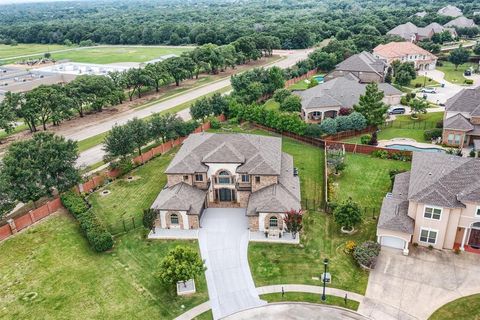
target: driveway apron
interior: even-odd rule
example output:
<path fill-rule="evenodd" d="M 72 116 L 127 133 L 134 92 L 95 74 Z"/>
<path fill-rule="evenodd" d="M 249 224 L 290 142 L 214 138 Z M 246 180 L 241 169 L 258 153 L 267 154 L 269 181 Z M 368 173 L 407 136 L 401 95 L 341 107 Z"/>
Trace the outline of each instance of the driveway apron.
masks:
<path fill-rule="evenodd" d="M 245 214 L 245 209 L 224 209 L 210 208 L 205 210 L 201 219 L 201 228 L 199 234 L 199 242 L 201 254 L 207 268 L 205 272 L 210 300 L 214 319 L 218 319 L 239 311 L 263 305 L 267 303 L 259 299 L 249 267 L 247 254 L 248 246 L 248 220 Z"/>

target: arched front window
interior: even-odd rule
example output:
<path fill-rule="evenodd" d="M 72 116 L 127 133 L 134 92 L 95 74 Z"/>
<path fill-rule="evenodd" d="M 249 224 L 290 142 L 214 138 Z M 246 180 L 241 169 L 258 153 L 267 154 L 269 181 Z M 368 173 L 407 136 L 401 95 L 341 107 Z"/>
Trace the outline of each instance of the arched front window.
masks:
<path fill-rule="evenodd" d="M 272 217 L 270 217 L 269 222 L 269 227 L 272 228 L 278 228 L 278 218 L 274 216 Z"/>
<path fill-rule="evenodd" d="M 472 228 L 479 229 L 480 229 L 480 222 L 476 222 L 472 224 Z"/>
<path fill-rule="evenodd" d="M 229 184 L 231 183 L 231 179 L 230 174 L 228 171 L 220 171 L 218 174 L 218 183 L 221 184 Z"/>
<path fill-rule="evenodd" d="M 174 225 L 178 225 L 179 223 L 179 219 L 178 214 L 174 213 L 172 215 L 171 213 L 170 220 L 171 224 Z"/>

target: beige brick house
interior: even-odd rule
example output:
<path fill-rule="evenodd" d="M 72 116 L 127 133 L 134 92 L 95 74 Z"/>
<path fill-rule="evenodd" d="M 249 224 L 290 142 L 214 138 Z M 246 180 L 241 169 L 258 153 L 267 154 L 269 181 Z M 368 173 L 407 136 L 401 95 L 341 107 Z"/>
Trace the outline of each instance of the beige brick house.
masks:
<path fill-rule="evenodd" d="M 251 231 L 284 232 L 283 219 L 286 212 L 292 209 L 300 211 L 300 187 L 298 175 L 294 174 L 293 157 L 281 151 L 281 138 L 244 134 L 226 134 L 200 133 L 190 135 L 186 140 L 166 170 L 167 184 L 158 196 L 151 208 L 159 214 L 155 226 L 165 229 L 196 229 L 201 227 L 200 220 L 203 210 L 208 207 L 245 208 Z"/>
<path fill-rule="evenodd" d="M 408 62 L 412 62 L 414 65 L 416 70 L 434 70 L 436 67 L 437 57 L 426 50 L 409 41 L 404 42 L 392 42 L 385 44 L 380 44 L 373 49 L 373 54 L 376 58 L 384 60 L 387 64 L 391 65 L 393 61 Z"/>
<path fill-rule="evenodd" d="M 480 146 L 480 87 L 470 89 L 464 89 L 451 98 L 447 100 L 444 116 L 444 121 L 442 139 L 443 143 L 450 146 L 462 148 L 475 144 Z"/>
<path fill-rule="evenodd" d="M 467 158 L 438 153 L 414 152 L 411 171 L 396 175 L 392 192 L 384 198 L 377 227 L 377 241 L 384 246 L 402 249 L 404 254 L 408 254 L 409 243 L 417 243 L 421 246 L 432 246 L 437 249 L 450 249 L 457 248 L 474 251 L 480 249 L 480 160 L 473 158 Z"/>

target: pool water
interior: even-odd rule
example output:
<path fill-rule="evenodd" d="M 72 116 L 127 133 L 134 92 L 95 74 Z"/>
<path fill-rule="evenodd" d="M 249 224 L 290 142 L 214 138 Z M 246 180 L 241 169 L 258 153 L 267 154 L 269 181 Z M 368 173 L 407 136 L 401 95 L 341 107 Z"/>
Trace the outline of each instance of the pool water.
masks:
<path fill-rule="evenodd" d="M 324 76 L 314 76 L 314 79 L 318 81 L 318 83 L 323 83 L 324 81 Z"/>
<path fill-rule="evenodd" d="M 397 144 L 391 144 L 393 145 L 388 145 L 385 147 L 398 150 L 411 151 L 429 152 L 444 153 L 445 153 L 445 150 L 438 148 L 422 148 L 409 145 Z"/>

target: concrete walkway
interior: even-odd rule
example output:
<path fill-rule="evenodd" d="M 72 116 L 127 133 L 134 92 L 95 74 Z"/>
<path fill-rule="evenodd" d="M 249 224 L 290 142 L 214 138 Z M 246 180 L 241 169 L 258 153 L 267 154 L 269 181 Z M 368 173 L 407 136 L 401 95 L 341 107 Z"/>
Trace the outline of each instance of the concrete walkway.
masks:
<path fill-rule="evenodd" d="M 274 293 L 281 293 L 283 286 L 284 292 L 298 292 L 318 294 L 322 294 L 323 287 L 321 286 L 308 285 L 296 284 L 282 284 L 278 285 L 265 286 L 256 288 L 259 295 Z M 210 300 L 189 310 L 178 317 L 174 320 L 190 320 L 211 309 Z M 335 288 L 327 287 L 326 290 L 326 294 L 329 295 L 344 298 L 347 293 L 348 299 L 358 301 L 356 302 L 363 303 L 364 296 L 359 294 Z"/>
<path fill-rule="evenodd" d="M 205 210 L 201 219 L 201 228 L 199 232 L 199 244 L 202 257 L 205 261 L 207 269 L 205 273 L 211 306 L 214 319 L 218 319 L 245 309 L 261 306 L 267 304 L 258 297 L 249 266 L 247 253 L 249 240 L 248 221 L 244 209 L 209 208 Z"/>

